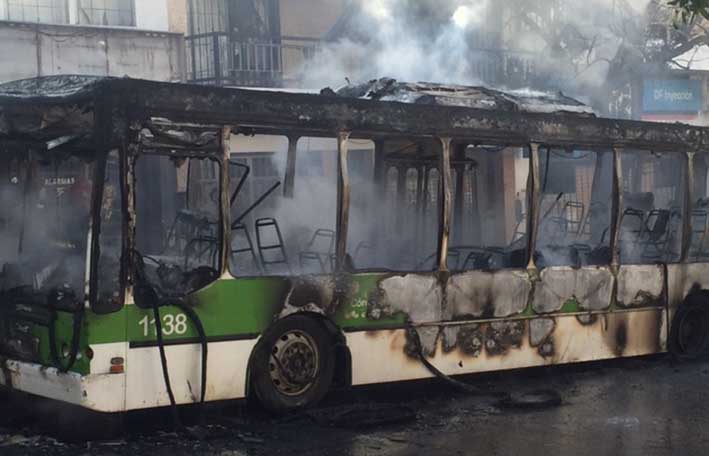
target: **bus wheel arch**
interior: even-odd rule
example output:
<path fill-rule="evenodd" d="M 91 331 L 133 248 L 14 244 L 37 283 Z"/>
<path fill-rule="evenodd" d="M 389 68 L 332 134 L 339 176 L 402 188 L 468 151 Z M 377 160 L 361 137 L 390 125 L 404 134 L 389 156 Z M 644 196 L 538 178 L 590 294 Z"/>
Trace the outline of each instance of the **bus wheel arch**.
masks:
<path fill-rule="evenodd" d="M 309 407 L 317 403 L 335 386 L 339 386 L 350 378 L 349 359 L 349 351 L 344 343 L 344 336 L 330 320 L 318 314 L 302 312 L 278 320 L 265 330 L 251 354 L 247 370 L 247 398 L 258 403 L 272 413 L 281 414 Z"/>
<path fill-rule="evenodd" d="M 704 353 L 709 345 L 709 290 L 692 290 L 678 307 L 672 319 L 669 334 L 668 349 L 674 358 L 680 360 L 694 359 Z"/>

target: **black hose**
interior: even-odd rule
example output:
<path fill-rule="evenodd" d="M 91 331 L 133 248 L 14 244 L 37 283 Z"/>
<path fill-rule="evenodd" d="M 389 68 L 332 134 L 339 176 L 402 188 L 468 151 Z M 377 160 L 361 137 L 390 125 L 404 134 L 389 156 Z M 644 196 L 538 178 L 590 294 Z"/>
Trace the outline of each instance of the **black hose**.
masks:
<path fill-rule="evenodd" d="M 197 330 L 199 337 L 202 351 L 201 374 L 201 383 L 200 404 L 202 407 L 205 402 L 207 382 L 208 347 L 208 343 L 205 329 L 197 313 L 188 305 L 181 301 L 178 301 L 173 304 L 184 312 L 190 319 Z M 203 408 L 200 413 L 202 420 L 204 416 Z"/>
<path fill-rule="evenodd" d="M 155 299 L 152 306 L 156 329 L 156 335 L 160 356 L 164 382 L 170 403 L 171 411 L 173 418 L 173 422 L 176 429 L 182 429 L 182 425 L 177 408 L 177 407 L 169 376 L 167 360 L 165 351 L 160 314 L 159 310 L 160 304 L 158 299 Z"/>
<path fill-rule="evenodd" d="M 204 421 L 204 405 L 206 396 L 207 378 L 208 344 L 206 332 L 200 318 L 195 311 L 182 300 L 178 298 L 171 298 L 161 299 L 159 288 L 149 284 L 144 268 L 144 258 L 148 258 L 160 265 L 159 261 L 143 255 L 139 251 L 134 250 L 139 260 L 136 270 L 136 281 L 144 284 L 151 289 L 153 295 L 151 300 L 156 329 L 156 337 L 159 350 L 164 382 L 169 399 L 174 424 L 176 429 L 183 429 L 170 381 L 168 364 L 166 354 L 159 308 L 165 306 L 174 306 L 183 311 L 192 322 L 197 330 L 200 340 L 202 352 L 201 374 L 200 415 L 200 420 Z"/>
<path fill-rule="evenodd" d="M 510 408 L 536 408 L 553 407 L 561 405 L 562 401 L 560 394 L 555 390 L 549 389 L 545 389 L 528 392 L 510 393 L 506 391 L 495 390 L 489 391 L 483 391 L 476 387 L 452 378 L 439 370 L 428 361 L 423 352 L 422 346 L 418 332 L 410 323 L 406 327 L 407 333 L 407 338 L 413 343 L 415 352 L 418 358 L 427 369 L 435 376 L 445 381 L 456 389 L 464 393 L 481 396 L 489 396 L 498 399 L 498 406 Z"/>
<path fill-rule="evenodd" d="M 476 387 L 452 378 L 442 372 L 429 362 L 423 352 L 422 346 L 418 332 L 412 325 L 407 325 L 407 331 L 408 339 L 413 343 L 416 356 L 427 369 L 435 376 L 445 381 L 458 390 L 468 394 L 481 395 L 489 395 L 493 396 L 504 395 L 508 393 L 490 392 L 486 393 Z"/>
<path fill-rule="evenodd" d="M 156 334 L 160 355 L 164 381 L 170 402 L 173 419 L 176 429 L 182 429 L 183 426 L 180 419 L 174 394 L 171 385 L 167 360 L 165 352 L 161 321 L 159 311 L 160 306 L 175 306 L 185 313 L 194 325 L 199 335 L 202 353 L 201 372 L 200 411 L 200 422 L 204 423 L 204 406 L 206 395 L 207 384 L 208 350 L 208 343 L 205 329 L 197 313 L 189 306 L 179 299 L 168 299 L 161 303 L 154 301 L 153 310 L 156 328 Z"/>

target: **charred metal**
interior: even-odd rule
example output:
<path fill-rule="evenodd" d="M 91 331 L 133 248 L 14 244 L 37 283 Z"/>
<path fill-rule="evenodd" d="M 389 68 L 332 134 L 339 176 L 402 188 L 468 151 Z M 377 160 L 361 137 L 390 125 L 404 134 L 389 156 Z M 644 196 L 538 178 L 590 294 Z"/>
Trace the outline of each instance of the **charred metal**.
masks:
<path fill-rule="evenodd" d="M 374 287 L 364 296 L 363 320 L 402 320 L 415 327 L 425 357 L 434 357 L 440 344 L 443 354 L 500 358 L 531 346 L 541 359 L 557 359 L 561 345 L 563 313 L 580 328 L 605 325 L 605 341 L 619 356 L 650 340 L 661 348 L 662 318 L 649 319 L 651 328 L 635 328 L 626 312 L 632 309 L 651 312 L 685 298 L 684 289 L 669 298 L 666 263 L 686 262 L 693 254 L 689 216 L 677 221 L 678 206 L 688 215 L 693 205 L 695 155 L 709 150 L 709 132 L 706 128 L 596 118 L 588 112 L 529 113 L 519 109 L 520 102 L 491 91 L 470 91 L 494 98 L 496 110 L 484 109 L 480 103 L 433 104 L 429 94 L 418 104 L 371 100 L 343 93 L 328 96 L 255 91 L 131 80 L 78 77 L 51 77 L 0 86 L 0 140 L 3 154 L 50 157 L 73 154 L 92 164 L 95 183 L 106 181 L 108 163 L 120 169 L 116 190 L 122 201 L 117 265 L 120 285 L 102 294 L 101 238 L 109 193 L 100 184 L 92 189 L 90 209 L 91 233 L 88 303 L 97 314 L 116 311 L 125 303 L 124 286 L 136 284 L 140 264 L 148 260 L 146 275 L 183 297 L 229 273 L 237 277 L 278 277 L 283 285 L 274 319 L 305 311 L 333 318 L 344 307 L 351 306 L 359 292 L 354 273 L 376 274 Z M 402 274 L 396 268 L 358 263 L 357 253 L 373 249 L 366 239 L 354 239 L 357 182 L 349 164 L 357 140 L 372 141 L 373 192 L 361 197 L 369 202 L 391 192 L 395 201 L 413 200 L 410 218 L 395 217 L 395 239 L 409 232 L 436 242 Z M 295 199 L 298 141 L 307 138 L 336 140 L 335 185 L 318 198 L 335 197 L 335 228 L 319 228 L 291 251 L 275 217 L 255 217 L 279 188 L 287 201 Z M 668 151 L 686 159 L 685 171 L 690 178 L 681 201 L 667 201 L 668 209 L 656 210 L 638 182 L 631 192 L 624 188 L 624 171 L 634 165 L 632 148 L 654 157 Z M 247 206 L 235 209 L 251 169 L 233 157 L 229 140 L 278 134 L 287 137 L 285 171 L 265 192 L 252 195 Z M 150 178 L 167 167 L 173 193 L 210 209 L 209 217 L 176 207 L 168 245 L 150 245 L 157 234 L 137 220 L 149 218 L 152 210 L 141 202 L 161 190 Z M 571 176 L 556 182 L 549 176 L 566 168 L 553 160 L 578 160 L 587 178 L 607 184 L 607 195 L 592 187 L 579 217 L 565 219 L 557 214 L 579 209 L 580 200 L 563 201 Z M 504 171 L 508 164 L 523 176 L 512 201 L 498 202 L 492 194 L 481 206 L 464 198 L 486 183 L 463 181 L 478 170 L 504 182 L 518 183 Z M 208 170 L 217 199 L 208 193 L 189 195 L 189 182 L 197 168 Z M 3 351 L 28 358 L 38 349 L 17 334 Z M 252 256 L 255 269 L 244 274 L 231 263 L 236 254 Z M 247 216 L 255 218 L 256 247 L 243 224 Z M 245 231 L 249 247 L 234 249 L 231 238 Z M 504 245 L 483 244 L 490 232 L 504 239 Z M 404 351 L 410 357 L 418 356 L 415 342 L 407 339 Z M 165 260 L 167 247 L 180 248 L 180 259 Z M 482 224 L 502 213 L 508 226 Z M 463 219 L 474 219 L 464 238 Z M 259 233 L 271 233 L 277 240 L 268 243 Z M 590 222 L 599 210 L 600 228 Z M 373 98 L 384 98 L 390 84 Z M 180 239 L 185 227 L 193 237 Z M 559 245 L 550 242 L 565 237 L 567 242 Z M 242 180 L 229 187 L 237 174 Z M 299 239 L 303 233 L 285 233 Z M 584 234 L 587 243 L 576 242 Z M 314 245 L 324 240 L 323 250 Z"/>

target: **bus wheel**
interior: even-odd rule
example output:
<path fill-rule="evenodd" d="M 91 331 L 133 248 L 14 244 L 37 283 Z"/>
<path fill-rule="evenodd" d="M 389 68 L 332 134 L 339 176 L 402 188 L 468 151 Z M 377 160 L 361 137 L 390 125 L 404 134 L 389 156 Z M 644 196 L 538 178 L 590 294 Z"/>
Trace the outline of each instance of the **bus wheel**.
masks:
<path fill-rule="evenodd" d="M 670 333 L 669 349 L 672 355 L 678 359 L 693 359 L 705 352 L 709 341 L 709 317 L 705 303 L 690 298 L 680 306 L 674 316 Z"/>
<path fill-rule="evenodd" d="M 251 384 L 252 390 L 259 402 L 271 413 L 281 414 L 309 407 L 320 401 L 328 391 L 333 381 L 335 366 L 334 344 L 326 329 L 316 319 L 303 315 L 297 315 L 278 321 L 267 331 L 255 349 L 251 367 Z"/>

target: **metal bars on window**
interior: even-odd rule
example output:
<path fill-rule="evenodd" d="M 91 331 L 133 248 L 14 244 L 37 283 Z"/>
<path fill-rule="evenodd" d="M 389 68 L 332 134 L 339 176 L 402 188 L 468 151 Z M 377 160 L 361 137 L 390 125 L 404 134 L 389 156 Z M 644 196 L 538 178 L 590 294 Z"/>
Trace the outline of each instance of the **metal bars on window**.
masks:
<path fill-rule="evenodd" d="M 90 25 L 111 26 L 136 26 L 134 0 L 78 0 L 78 23 Z"/>
<path fill-rule="evenodd" d="M 68 23 L 68 8 L 66 0 L 6 0 L 7 12 L 7 19 L 11 21 L 63 24 Z"/>

